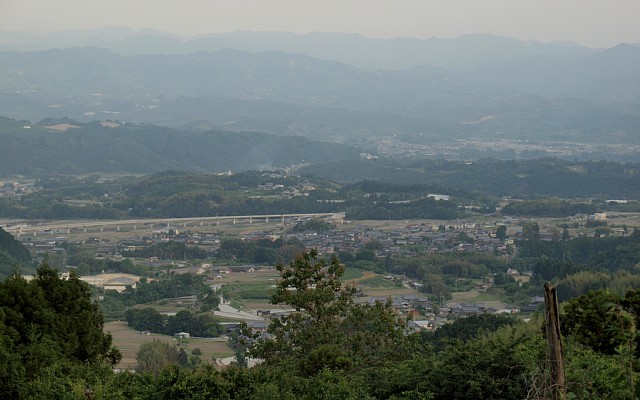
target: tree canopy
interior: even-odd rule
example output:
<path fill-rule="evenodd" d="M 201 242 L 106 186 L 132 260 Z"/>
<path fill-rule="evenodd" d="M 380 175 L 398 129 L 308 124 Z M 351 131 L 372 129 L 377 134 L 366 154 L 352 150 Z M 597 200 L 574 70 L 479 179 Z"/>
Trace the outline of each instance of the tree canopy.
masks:
<path fill-rule="evenodd" d="M 0 356 L 0 374 L 13 375 L 11 379 L 5 380 L 11 384 L 3 389 L 10 394 L 22 381 L 38 377 L 45 368 L 55 363 L 68 363 L 93 364 L 106 362 L 112 364 L 118 363 L 121 354 L 112 344 L 112 335 L 103 332 L 103 316 L 97 304 L 92 301 L 89 286 L 72 273 L 68 278 L 61 278 L 56 270 L 51 269 L 45 262 L 38 270 L 33 279 L 29 281 L 15 274 L 0 283 L 0 339 L 4 342 L 2 348 L 10 352 Z"/>
<path fill-rule="evenodd" d="M 32 272 L 31 261 L 31 256 L 27 248 L 23 245 L 10 234 L 0 227 L 0 277 L 7 276 L 13 272 L 18 267 L 24 268 L 25 272 Z"/>
<path fill-rule="evenodd" d="M 335 257 L 328 261 L 319 258 L 315 249 L 302 254 L 287 266 L 281 264 L 277 267 L 282 277 L 271 299 L 273 304 L 285 304 L 295 309 L 292 313 L 273 320 L 268 330 L 270 337 L 258 339 L 250 354 L 263 359 L 267 365 L 295 365 L 299 374 L 303 376 L 311 376 L 326 368 L 332 370 L 353 371 L 400 358 L 408 351 L 410 343 L 405 333 L 406 324 L 389 304 L 379 302 L 374 305 L 354 303 L 355 287 L 342 284 L 341 278 L 345 269 Z"/>

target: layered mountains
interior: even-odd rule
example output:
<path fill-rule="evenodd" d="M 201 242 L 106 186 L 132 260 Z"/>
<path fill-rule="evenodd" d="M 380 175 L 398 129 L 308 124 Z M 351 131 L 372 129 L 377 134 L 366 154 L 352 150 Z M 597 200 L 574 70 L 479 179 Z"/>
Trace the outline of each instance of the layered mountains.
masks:
<path fill-rule="evenodd" d="M 349 138 L 423 133 L 433 137 L 498 137 L 587 141 L 599 141 L 606 134 L 632 141 L 637 139 L 640 122 L 640 47 L 623 44 L 610 49 L 596 50 L 567 45 L 531 43 L 487 36 L 468 37 L 456 40 L 422 41 L 399 40 L 396 44 L 419 51 L 413 58 L 405 54 L 403 69 L 375 69 L 338 62 L 340 50 L 349 46 L 337 46 L 331 60 L 275 50 L 253 52 L 235 49 L 175 54 L 154 54 L 125 55 L 99 47 L 77 47 L 36 51 L 0 51 L 0 107 L 4 116 L 35 121 L 49 117 L 68 117 L 83 121 L 111 119 L 166 125 L 242 131 L 253 130 L 288 135 L 301 135 L 329 141 L 343 141 Z M 336 42 L 332 35 L 305 36 L 294 42 L 296 36 L 284 35 L 279 48 L 294 49 L 315 38 L 318 43 L 313 49 Z M 443 67 L 449 57 L 460 60 L 468 48 L 483 49 L 486 54 L 475 62 L 469 60 L 456 62 L 457 69 Z M 363 56 L 377 49 L 383 54 L 389 42 L 360 38 Z M 261 43 L 266 46 L 275 41 L 273 34 L 260 41 L 247 33 L 239 33 L 223 39 L 253 37 L 241 43 Z M 382 54 L 368 66 L 386 65 Z M 148 37 L 135 36 L 124 40 L 140 41 Z M 418 64 L 426 59 L 439 66 Z M 167 37 L 157 36 L 158 42 L 171 41 Z M 191 42 L 181 42 L 187 50 Z M 450 45 L 448 52 L 443 51 L 446 43 Z"/>
<path fill-rule="evenodd" d="M 572 44 L 528 42 L 485 35 L 469 35 L 455 39 L 369 39 L 355 35 L 236 32 L 232 34 L 183 39 L 157 32 L 133 32 L 114 28 L 88 32 L 69 32 L 40 37 L 0 31 L 0 95 L 0 114 L 19 127 L 32 125 L 32 131 L 2 128 L 3 153 L 10 149 L 21 156 L 3 156 L 3 163 L 16 166 L 21 158 L 37 156 L 33 148 L 24 149 L 18 146 L 47 146 L 108 165 L 127 166 L 137 158 L 148 163 L 147 173 L 160 167 L 214 170 L 289 165 L 315 160 L 329 161 L 359 154 L 357 149 L 320 142 L 359 144 L 390 139 L 421 145 L 437 142 L 479 140 L 491 143 L 501 140 L 531 143 L 553 142 L 629 146 L 640 145 L 640 47 L 625 43 L 609 49 L 591 49 Z M 62 132 L 52 144 L 48 135 L 37 136 L 38 129 L 45 131 L 67 117 L 78 127 Z M 98 143 L 106 150 L 90 155 L 82 153 Z M 123 157 L 111 152 L 126 138 Z M 205 154 L 215 155 L 206 167 L 200 160 Z M 72 160 L 66 153 L 57 153 L 57 159 Z M 103 127 L 105 122 L 118 125 L 117 129 Z M 59 166 L 60 172 L 77 168 Z M 166 137 L 176 141 L 177 145 L 166 143 Z M 50 117 L 57 121 L 37 124 Z M 76 147 L 85 140 L 88 147 Z M 161 148 L 174 151 L 175 157 Z M 221 163 L 226 156 L 231 164 Z"/>

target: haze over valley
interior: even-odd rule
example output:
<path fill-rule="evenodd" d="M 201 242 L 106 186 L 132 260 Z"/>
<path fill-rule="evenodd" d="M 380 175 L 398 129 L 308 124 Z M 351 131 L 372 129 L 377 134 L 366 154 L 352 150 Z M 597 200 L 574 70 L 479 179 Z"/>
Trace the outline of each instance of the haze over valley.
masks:
<path fill-rule="evenodd" d="M 400 2 L 313 0 L 76 1 L 8 0 L 0 2 L 0 398 L 64 399 L 407 399 L 635 399 L 640 397 L 640 37 L 638 1 L 464 0 L 404 0 Z"/>
<path fill-rule="evenodd" d="M 79 122 L 106 121 L 169 126 L 181 132 L 218 130 L 304 136 L 320 141 L 346 143 L 376 155 L 425 156 L 463 159 L 489 157 L 502 158 L 548 156 L 583 159 L 633 160 L 638 151 L 640 116 L 640 47 L 624 43 L 608 49 L 595 49 L 569 44 L 528 42 L 487 35 L 468 35 L 453 39 L 369 39 L 356 35 L 247 32 L 184 41 L 164 34 L 110 28 L 85 33 L 75 32 L 39 37 L 3 33 L 4 49 L 0 58 L 0 106 L 4 117 L 37 123 L 46 118 L 68 118 Z M 398 62 L 391 66 L 389 57 Z"/>

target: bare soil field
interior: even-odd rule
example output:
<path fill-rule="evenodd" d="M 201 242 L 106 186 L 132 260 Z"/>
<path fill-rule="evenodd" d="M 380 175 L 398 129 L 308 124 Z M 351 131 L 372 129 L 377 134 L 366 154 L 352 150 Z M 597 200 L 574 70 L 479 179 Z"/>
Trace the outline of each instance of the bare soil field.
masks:
<path fill-rule="evenodd" d="M 123 273 L 106 273 L 102 274 L 89 276 L 82 276 L 81 279 L 91 284 L 96 285 L 100 285 L 104 284 L 111 285 L 120 285 L 131 284 L 137 282 L 141 277 L 136 275 Z M 146 278 L 149 280 L 154 280 L 151 278 Z"/>
<path fill-rule="evenodd" d="M 464 292 L 452 292 L 452 300 L 446 304 L 459 303 L 457 304 L 466 303 L 481 303 L 485 305 L 485 307 L 503 308 L 506 306 L 504 302 L 499 300 L 495 299 L 495 296 L 487 295 L 486 293 L 482 293 L 474 289 L 470 291 Z"/>
<path fill-rule="evenodd" d="M 476 297 L 480 294 L 477 290 L 470 290 L 472 291 L 462 292 L 453 292 L 451 301 L 454 302 L 459 303 L 463 303 L 467 302 Z"/>
<path fill-rule="evenodd" d="M 65 132 L 70 129 L 75 128 L 80 128 L 80 126 L 68 124 L 56 124 L 58 125 L 46 126 L 44 127 L 60 132 Z"/>
<path fill-rule="evenodd" d="M 80 279 L 92 285 L 108 289 L 116 290 L 119 292 L 123 292 L 126 288 L 127 285 L 132 286 L 139 281 L 141 277 L 136 275 L 123 273 L 108 273 L 106 274 L 102 274 L 90 276 L 81 276 Z"/>
<path fill-rule="evenodd" d="M 118 367 L 125 369 L 135 368 L 136 362 L 136 355 L 139 348 L 145 342 L 153 341 L 154 339 L 177 345 L 178 343 L 174 338 L 166 335 L 154 334 L 146 335 L 139 332 L 128 327 L 126 322 L 122 321 L 115 321 L 104 324 L 104 331 L 112 333 L 113 339 L 113 343 L 121 352 L 123 357 Z M 199 348 L 203 354 L 203 362 L 212 363 L 212 357 L 218 358 L 232 356 L 233 352 L 227 345 L 225 340 L 221 339 L 214 341 L 208 340 L 191 339 L 180 342 L 185 343 L 188 349 L 192 349 Z"/>

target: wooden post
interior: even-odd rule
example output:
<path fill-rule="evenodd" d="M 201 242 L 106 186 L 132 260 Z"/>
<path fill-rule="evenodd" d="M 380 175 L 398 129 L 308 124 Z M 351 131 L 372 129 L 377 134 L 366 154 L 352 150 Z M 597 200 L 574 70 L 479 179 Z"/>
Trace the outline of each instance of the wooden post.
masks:
<path fill-rule="evenodd" d="M 544 284 L 545 312 L 545 322 L 549 351 L 549 361 L 552 383 L 551 389 L 553 400 L 562 400 L 566 398 L 566 394 L 565 377 L 563 363 L 563 352 L 561 338 L 559 319 L 557 295 L 556 288 L 551 285 L 552 284 L 548 282 Z"/>

